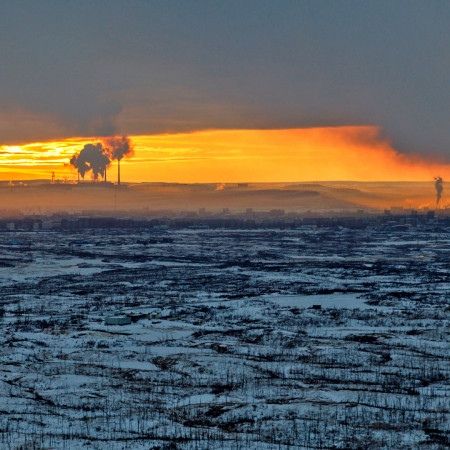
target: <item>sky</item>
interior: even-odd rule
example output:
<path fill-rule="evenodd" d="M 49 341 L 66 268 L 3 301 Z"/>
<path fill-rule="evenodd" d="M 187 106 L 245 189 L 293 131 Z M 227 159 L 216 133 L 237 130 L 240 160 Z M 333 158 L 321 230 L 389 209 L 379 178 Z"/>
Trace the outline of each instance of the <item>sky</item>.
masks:
<path fill-rule="evenodd" d="M 393 149 L 389 141 L 382 140 L 376 127 L 315 127 L 304 129 L 257 130 L 210 130 L 185 133 L 133 136 L 134 156 L 121 162 L 121 179 L 130 182 L 230 183 L 249 182 L 287 182 L 341 180 L 376 181 L 431 181 L 438 172 L 444 178 L 450 179 L 450 164 L 438 160 L 434 161 L 418 155 L 406 155 Z M 49 179 L 53 171 L 58 180 L 75 181 L 78 173 L 68 163 L 71 156 L 93 140 L 82 138 L 70 138 L 65 140 L 5 146 L 0 153 L 0 179 L 16 180 L 31 179 Z M 117 163 L 113 161 L 107 171 L 107 180 L 117 182 Z M 92 173 L 88 173 L 84 180 L 92 180 Z"/>
<path fill-rule="evenodd" d="M 213 175 L 224 181 L 257 176 L 260 182 L 275 177 L 293 177 L 299 182 L 307 176 L 360 179 L 366 177 L 424 180 L 434 169 L 444 174 L 450 157 L 450 31 L 450 7 L 448 1 L 325 1 L 277 0 L 171 1 L 19 1 L 0 4 L 0 37 L 2 48 L 2 69 L 0 73 L 0 178 L 35 177 L 48 168 L 73 176 L 61 162 L 61 155 L 68 151 L 67 141 L 78 143 L 70 150 L 100 136 L 126 134 L 134 137 L 138 151 L 134 160 L 127 161 L 129 177 L 142 180 L 169 179 L 204 181 Z M 210 142 L 195 148 L 204 164 L 166 162 L 173 140 L 186 149 L 208 130 Z M 361 170 L 361 166 L 373 164 L 373 155 L 382 146 L 390 148 L 375 172 Z M 261 145 L 276 130 L 284 130 L 283 146 L 275 141 L 269 150 Z M 247 148 L 259 146 L 259 171 L 252 171 L 255 155 Z M 241 130 L 246 144 L 236 149 L 236 130 Z M 342 147 L 342 130 L 355 130 L 346 136 L 346 148 Z M 324 138 L 311 143 L 311 129 Z M 159 141 L 160 159 L 155 152 L 152 144 Z M 353 162 L 346 167 L 331 168 L 348 160 Z M 217 160 L 226 161 L 221 170 Z M 54 142 L 66 142 L 55 149 Z M 423 169 L 410 171 L 419 164 Z M 17 165 L 23 155 L 22 167 Z"/>

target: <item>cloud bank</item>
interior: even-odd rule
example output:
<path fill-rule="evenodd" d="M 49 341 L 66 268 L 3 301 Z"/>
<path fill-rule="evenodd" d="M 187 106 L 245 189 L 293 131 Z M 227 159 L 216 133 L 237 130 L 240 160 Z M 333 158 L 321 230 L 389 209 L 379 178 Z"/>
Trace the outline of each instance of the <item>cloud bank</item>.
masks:
<path fill-rule="evenodd" d="M 261 129 L 375 125 L 392 137 L 395 148 L 405 152 L 418 152 L 425 156 L 450 157 L 450 85 L 450 47 L 448 43 L 450 11 L 446 2 L 400 1 L 393 2 L 327 1 L 316 2 L 259 0 L 216 2 L 200 0 L 195 2 L 175 1 L 140 2 L 136 1 L 56 2 L 44 0 L 40 2 L 3 2 L 0 8 L 0 33 L 3 53 L 0 75 L 0 145 L 82 136 L 108 136 L 116 134 L 144 135 L 210 129 Z"/>

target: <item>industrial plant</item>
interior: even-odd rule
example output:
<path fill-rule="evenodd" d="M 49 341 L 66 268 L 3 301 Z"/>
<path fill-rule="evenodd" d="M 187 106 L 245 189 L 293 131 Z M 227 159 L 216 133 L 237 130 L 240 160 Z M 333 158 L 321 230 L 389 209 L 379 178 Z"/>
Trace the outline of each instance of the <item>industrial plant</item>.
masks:
<path fill-rule="evenodd" d="M 111 137 L 103 139 L 103 141 L 95 144 L 86 144 L 80 152 L 72 156 L 70 163 L 73 167 L 77 169 L 78 177 L 78 182 L 80 182 L 80 176 L 83 182 L 87 173 L 91 172 L 94 181 L 98 182 L 100 176 L 105 183 L 107 180 L 107 170 L 113 161 L 117 161 L 118 170 L 117 185 L 121 186 L 120 173 L 120 163 L 122 159 L 132 157 L 134 153 L 134 149 L 131 140 L 125 136 L 120 137 Z"/>

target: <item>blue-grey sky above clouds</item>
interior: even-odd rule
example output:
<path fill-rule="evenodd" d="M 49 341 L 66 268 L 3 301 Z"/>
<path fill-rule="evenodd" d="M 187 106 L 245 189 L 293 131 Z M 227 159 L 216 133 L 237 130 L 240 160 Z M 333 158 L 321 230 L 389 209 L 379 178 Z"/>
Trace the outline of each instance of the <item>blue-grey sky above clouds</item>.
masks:
<path fill-rule="evenodd" d="M 75 136 L 90 136 L 115 133 L 144 134 L 216 128 L 279 128 L 348 125 L 377 125 L 392 139 L 397 149 L 432 155 L 450 155 L 450 2 L 446 0 L 332 1 L 271 0 L 183 1 L 42 1 L 3 1 L 0 7 L 1 68 L 0 73 L 0 144 Z"/>

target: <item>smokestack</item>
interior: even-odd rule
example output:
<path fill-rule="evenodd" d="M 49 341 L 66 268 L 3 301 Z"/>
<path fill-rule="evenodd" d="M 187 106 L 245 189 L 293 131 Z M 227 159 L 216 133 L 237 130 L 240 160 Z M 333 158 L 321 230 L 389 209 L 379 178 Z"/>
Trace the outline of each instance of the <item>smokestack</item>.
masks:
<path fill-rule="evenodd" d="M 130 157 L 133 155 L 134 151 L 133 145 L 130 139 L 125 136 L 120 137 L 115 137 L 107 138 L 103 140 L 106 150 L 110 159 L 118 161 L 118 174 L 117 183 L 119 187 L 121 183 L 120 176 L 120 162 L 122 158 L 126 157 Z"/>
<path fill-rule="evenodd" d="M 434 178 L 435 182 L 436 196 L 436 207 L 438 207 L 440 200 L 442 196 L 443 188 L 443 179 L 439 176 Z"/>

